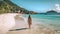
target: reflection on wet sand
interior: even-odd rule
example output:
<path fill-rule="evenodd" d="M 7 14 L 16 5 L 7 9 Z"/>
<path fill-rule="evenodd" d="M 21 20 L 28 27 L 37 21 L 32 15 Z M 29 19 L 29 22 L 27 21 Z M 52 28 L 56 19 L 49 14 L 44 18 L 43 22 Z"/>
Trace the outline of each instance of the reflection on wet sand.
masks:
<path fill-rule="evenodd" d="M 55 34 L 55 32 L 51 29 L 43 26 L 33 25 L 31 29 L 28 29 L 28 28 L 24 30 L 24 27 L 22 30 L 18 29 L 16 30 L 18 31 L 9 31 L 8 34 Z"/>
<path fill-rule="evenodd" d="M 21 28 L 19 29 L 13 29 L 8 31 L 14 31 L 25 30 L 29 28 Z"/>

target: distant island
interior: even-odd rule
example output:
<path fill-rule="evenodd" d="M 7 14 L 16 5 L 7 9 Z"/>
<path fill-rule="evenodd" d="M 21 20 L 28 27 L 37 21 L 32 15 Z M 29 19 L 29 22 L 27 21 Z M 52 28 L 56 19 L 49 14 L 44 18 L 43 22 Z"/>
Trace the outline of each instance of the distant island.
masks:
<path fill-rule="evenodd" d="M 47 15 L 60 15 L 60 13 L 56 12 L 58 11 L 51 10 L 49 11 L 48 11 L 45 13 L 40 13 L 38 14 Z"/>

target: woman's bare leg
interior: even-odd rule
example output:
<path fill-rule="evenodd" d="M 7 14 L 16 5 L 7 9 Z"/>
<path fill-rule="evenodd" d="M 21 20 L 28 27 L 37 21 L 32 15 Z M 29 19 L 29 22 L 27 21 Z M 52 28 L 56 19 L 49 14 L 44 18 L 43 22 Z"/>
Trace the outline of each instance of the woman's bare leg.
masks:
<path fill-rule="evenodd" d="M 29 29 L 31 29 L 31 25 L 29 25 Z"/>

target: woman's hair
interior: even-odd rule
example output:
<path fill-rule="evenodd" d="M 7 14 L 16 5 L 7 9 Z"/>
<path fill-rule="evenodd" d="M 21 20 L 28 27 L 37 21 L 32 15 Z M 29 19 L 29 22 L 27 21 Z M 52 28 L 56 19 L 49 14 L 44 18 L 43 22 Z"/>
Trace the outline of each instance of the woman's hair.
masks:
<path fill-rule="evenodd" d="M 29 17 L 30 18 L 31 18 L 30 14 Z"/>

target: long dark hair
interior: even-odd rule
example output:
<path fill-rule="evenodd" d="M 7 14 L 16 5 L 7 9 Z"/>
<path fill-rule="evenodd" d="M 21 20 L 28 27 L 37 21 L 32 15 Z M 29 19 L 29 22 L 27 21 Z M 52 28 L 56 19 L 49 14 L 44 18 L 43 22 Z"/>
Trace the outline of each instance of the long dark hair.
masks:
<path fill-rule="evenodd" d="M 29 14 L 28 19 L 32 20 L 31 19 L 31 16 Z"/>
<path fill-rule="evenodd" d="M 30 14 L 29 17 L 30 18 L 31 18 Z"/>

